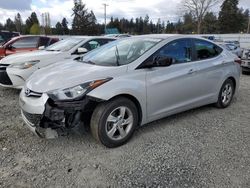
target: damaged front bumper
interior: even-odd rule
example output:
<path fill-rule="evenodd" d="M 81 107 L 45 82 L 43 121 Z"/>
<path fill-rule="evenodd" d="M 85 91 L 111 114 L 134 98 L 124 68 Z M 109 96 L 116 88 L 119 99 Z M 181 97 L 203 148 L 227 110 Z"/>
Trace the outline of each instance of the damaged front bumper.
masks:
<path fill-rule="evenodd" d="M 85 97 L 81 100 L 75 101 L 58 101 L 56 102 L 49 98 L 47 94 L 43 94 L 34 96 L 26 96 L 24 90 L 22 90 L 20 96 L 19 102 L 22 110 L 21 111 L 23 119 L 26 124 L 31 131 L 40 137 L 50 139 L 55 138 L 66 135 L 70 132 L 82 132 L 84 129 L 85 120 L 89 119 L 90 117 L 89 115 L 99 100 Z"/>

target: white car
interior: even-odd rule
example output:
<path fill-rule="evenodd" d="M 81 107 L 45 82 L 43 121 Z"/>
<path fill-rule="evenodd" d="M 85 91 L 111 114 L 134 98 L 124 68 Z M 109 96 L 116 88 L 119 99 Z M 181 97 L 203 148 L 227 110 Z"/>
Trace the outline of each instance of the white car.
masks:
<path fill-rule="evenodd" d="M 243 55 L 242 58 L 242 63 L 241 65 L 242 69 L 242 73 L 245 74 L 249 74 L 250 72 L 250 49 L 244 49 Z"/>
<path fill-rule="evenodd" d="M 108 37 L 69 37 L 50 46 L 43 50 L 35 51 L 36 52 L 21 53 L 8 56 L 4 58 L 0 61 L 0 85 L 5 87 L 9 87 L 21 89 L 24 85 L 27 78 L 37 70 L 57 62 L 67 59 L 72 59 L 76 58 L 85 53 L 105 44 L 116 39 Z"/>
<path fill-rule="evenodd" d="M 243 50 L 241 48 L 234 44 L 230 43 L 225 43 L 223 44 L 222 44 L 226 49 L 230 51 L 234 54 L 236 55 L 240 58 L 241 58 L 243 54 Z"/>

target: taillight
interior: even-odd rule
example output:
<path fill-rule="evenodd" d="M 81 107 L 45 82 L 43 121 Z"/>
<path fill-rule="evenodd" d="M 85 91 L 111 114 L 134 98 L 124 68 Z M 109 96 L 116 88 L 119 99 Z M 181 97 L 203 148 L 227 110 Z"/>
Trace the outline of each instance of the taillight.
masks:
<path fill-rule="evenodd" d="M 238 58 L 234 60 L 234 62 L 239 64 L 240 66 L 242 63 L 241 59 Z"/>

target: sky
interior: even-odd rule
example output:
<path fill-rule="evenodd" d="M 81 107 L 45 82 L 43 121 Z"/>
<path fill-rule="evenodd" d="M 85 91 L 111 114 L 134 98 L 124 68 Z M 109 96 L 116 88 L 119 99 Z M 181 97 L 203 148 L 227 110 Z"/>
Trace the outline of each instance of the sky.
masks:
<path fill-rule="evenodd" d="M 109 20 L 111 16 L 120 18 L 124 17 L 129 19 L 133 17 L 134 18 L 142 16 L 143 18 L 147 14 L 149 15 L 150 19 L 156 22 L 159 18 L 163 21 L 168 21 L 176 22 L 180 18 L 181 14 L 181 0 L 83 0 L 83 3 L 85 3 L 88 10 L 93 10 L 99 23 L 104 23 L 104 8 L 103 3 L 108 4 L 107 9 L 107 19 Z M 34 10 L 37 14 L 40 21 L 41 21 L 41 13 L 49 12 L 51 19 L 51 25 L 53 26 L 65 16 L 71 26 L 72 16 L 73 0 L 0 0 L 0 22 L 5 23 L 6 19 L 10 17 L 13 21 L 15 16 L 19 11 L 21 15 L 24 22 L 30 15 Z M 246 9 L 250 9 L 250 0 L 240 0 L 240 5 L 238 6 Z M 218 6 L 215 10 L 215 12 L 219 10 Z"/>

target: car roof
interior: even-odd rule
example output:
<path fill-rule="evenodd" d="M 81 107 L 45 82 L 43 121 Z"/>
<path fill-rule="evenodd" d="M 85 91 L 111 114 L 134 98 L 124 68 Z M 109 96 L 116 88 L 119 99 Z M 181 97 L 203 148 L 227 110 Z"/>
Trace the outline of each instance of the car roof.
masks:
<path fill-rule="evenodd" d="M 135 37 L 140 37 L 155 38 L 162 39 L 166 39 L 172 37 L 181 36 L 183 35 L 175 34 L 145 34 L 147 35 L 142 35 L 132 36 Z"/>
<path fill-rule="evenodd" d="M 134 37 L 139 37 L 159 39 L 163 40 L 172 38 L 174 39 L 189 38 L 198 39 L 206 41 L 213 43 L 214 43 L 214 42 L 208 39 L 204 38 L 200 36 L 195 35 L 191 35 L 175 34 L 146 34 L 148 35 L 143 35 L 131 36 Z"/>
<path fill-rule="evenodd" d="M 63 39 L 66 39 L 70 38 L 85 39 L 114 39 L 114 40 L 117 38 L 105 36 L 68 36 Z"/>

